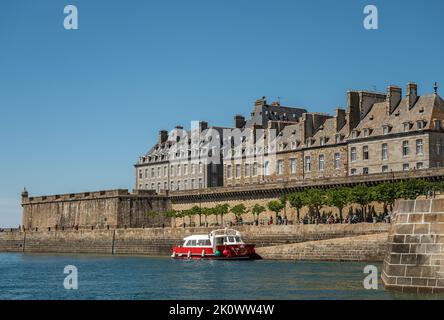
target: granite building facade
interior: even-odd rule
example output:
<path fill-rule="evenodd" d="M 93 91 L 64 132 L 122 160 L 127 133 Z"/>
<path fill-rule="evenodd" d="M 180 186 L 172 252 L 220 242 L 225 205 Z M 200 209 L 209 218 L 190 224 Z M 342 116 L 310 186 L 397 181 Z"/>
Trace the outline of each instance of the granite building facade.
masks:
<path fill-rule="evenodd" d="M 389 86 L 386 93 L 363 91 L 347 91 L 347 109 L 337 108 L 334 115 L 312 112 L 308 112 L 305 108 L 281 106 L 279 102 L 267 103 L 265 97 L 257 100 L 249 119 L 239 115 L 234 116 L 233 128 L 211 127 L 205 122 L 198 122 L 189 132 L 178 126 L 170 132 L 162 130 L 159 134 L 159 141 L 148 153 L 140 158 L 136 165 L 136 188 L 155 190 L 159 192 L 198 189 L 222 186 L 234 186 L 313 179 L 318 179 L 437 168 L 444 166 L 443 152 L 444 132 L 444 102 L 438 94 L 436 83 L 432 94 L 420 96 L 416 83 L 409 83 L 404 97 L 400 87 Z"/>

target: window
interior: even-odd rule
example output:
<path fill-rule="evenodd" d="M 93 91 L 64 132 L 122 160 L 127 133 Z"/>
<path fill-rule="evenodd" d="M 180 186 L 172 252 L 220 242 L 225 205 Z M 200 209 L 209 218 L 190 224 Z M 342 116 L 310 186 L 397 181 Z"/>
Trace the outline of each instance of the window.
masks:
<path fill-rule="evenodd" d="M 179 165 L 181 164 L 177 165 L 177 175 L 180 176 L 181 174 L 181 165 Z"/>
<path fill-rule="evenodd" d="M 181 190 L 181 182 L 179 179 L 177 182 L 176 190 Z"/>
<path fill-rule="evenodd" d="M 363 173 L 364 175 L 368 175 L 369 173 L 369 169 L 366 167 L 363 168 Z"/>
<path fill-rule="evenodd" d="M 408 171 L 409 169 L 409 164 L 403 164 L 403 171 Z"/>
<path fill-rule="evenodd" d="M 403 124 L 403 128 L 404 132 L 409 132 L 409 131 L 411 127 L 410 123 L 408 122 L 407 122 Z"/>
<path fill-rule="evenodd" d="M 226 173 L 228 179 L 230 179 L 232 176 L 232 167 L 231 165 L 227 165 L 226 167 L 227 171 L 227 175 Z"/>
<path fill-rule="evenodd" d="M 166 176 L 167 178 L 168 170 L 168 166 L 164 166 L 163 173 L 165 178 Z"/>
<path fill-rule="evenodd" d="M 174 184 L 173 180 L 170 184 L 170 190 L 173 191 L 174 189 Z"/>
<path fill-rule="evenodd" d="M 160 177 L 161 177 L 161 167 L 158 167 L 157 170 L 157 176 Z"/>
<path fill-rule="evenodd" d="M 199 163 L 199 173 L 203 173 L 203 164 L 201 163 Z"/>
<path fill-rule="evenodd" d="M 353 147 L 351 149 L 351 161 L 356 161 L 357 159 L 356 149 L 357 148 Z"/>
<path fill-rule="evenodd" d="M 358 136 L 358 132 L 355 130 L 353 130 L 352 133 L 352 138 L 356 138 Z"/>
<path fill-rule="evenodd" d="M 276 168 L 277 172 L 278 175 L 282 175 L 284 170 L 284 162 L 283 160 L 279 160 L 278 159 L 277 164 Z"/>
<path fill-rule="evenodd" d="M 435 150 L 437 155 L 441 155 L 442 151 L 442 142 L 441 138 L 438 138 L 436 142 Z"/>
<path fill-rule="evenodd" d="M 416 165 L 416 168 L 419 170 L 423 169 L 423 167 L 424 167 L 422 162 L 418 162 Z"/>
<path fill-rule="evenodd" d="M 366 128 L 365 130 L 364 128 L 364 137 L 368 137 L 370 134 L 370 129 Z"/>
<path fill-rule="evenodd" d="M 164 182 L 164 184 L 163 189 L 166 190 L 167 188 L 167 182 Z"/>
<path fill-rule="evenodd" d="M 294 149 L 292 150 L 296 149 L 297 143 L 294 141 L 292 141 L 291 144 L 291 149 Z"/>
<path fill-rule="evenodd" d="M 258 166 L 257 162 L 254 162 L 253 165 L 253 176 L 257 176 L 258 174 Z"/>
<path fill-rule="evenodd" d="M 311 170 L 311 158 L 310 156 L 306 156 L 305 159 L 305 170 L 306 172 L 310 172 Z"/>
<path fill-rule="evenodd" d="M 174 176 L 175 172 L 175 170 L 173 165 L 171 165 L 171 176 Z"/>
<path fill-rule="evenodd" d="M 290 158 L 290 173 L 292 174 L 296 174 L 296 159 L 292 158 L 291 160 Z"/>
<path fill-rule="evenodd" d="M 369 150 L 368 146 L 363 146 L 363 160 L 368 160 L 369 158 Z"/>
<path fill-rule="evenodd" d="M 192 189 L 196 189 L 195 180 L 196 179 L 192 179 L 191 182 L 191 187 Z"/>
<path fill-rule="evenodd" d="M 425 122 L 422 120 L 418 121 L 417 120 L 416 126 L 417 124 L 417 129 L 420 130 L 424 129 L 425 125 Z"/>
<path fill-rule="evenodd" d="M 320 140 L 320 145 L 323 146 L 324 146 L 326 142 L 326 138 L 325 137 L 321 137 Z"/>
<path fill-rule="evenodd" d="M 423 153 L 423 141 L 422 139 L 418 139 L 417 141 L 416 139 L 416 154 L 418 155 L 422 155 Z"/>
<path fill-rule="evenodd" d="M 382 171 L 383 173 L 387 173 L 389 170 L 387 165 L 383 165 L 385 166 L 382 166 Z"/>
<path fill-rule="evenodd" d="M 151 190 L 155 190 L 155 185 L 153 182 L 151 185 Z"/>
<path fill-rule="evenodd" d="M 383 135 L 387 135 L 390 131 L 390 127 L 388 125 L 384 125 L 383 128 Z"/>
<path fill-rule="evenodd" d="M 139 179 L 142 179 L 143 178 L 143 174 L 141 168 L 139 171 Z"/>
<path fill-rule="evenodd" d="M 334 156 L 334 167 L 335 169 L 339 169 L 340 167 L 340 153 L 335 153 Z"/>
<path fill-rule="evenodd" d="M 336 134 L 335 139 L 335 141 L 337 144 L 341 142 L 342 138 L 341 140 L 341 135 L 340 134 Z"/>
<path fill-rule="evenodd" d="M 195 164 L 193 164 L 195 163 L 191 164 L 191 173 L 194 174 L 195 174 Z"/>
<path fill-rule="evenodd" d="M 352 168 L 351 171 L 351 175 L 356 175 L 357 172 L 356 168 Z"/>
<path fill-rule="evenodd" d="M 199 188 L 202 189 L 203 187 L 203 182 L 202 178 L 199 178 Z"/>
<path fill-rule="evenodd" d="M 306 139 L 306 145 L 307 147 L 311 147 L 312 141 L 312 140 L 313 139 L 310 138 Z"/>
<path fill-rule="evenodd" d="M 435 130 L 441 130 L 441 121 L 439 120 L 435 120 L 434 123 Z"/>
<path fill-rule="evenodd" d="M 245 177 L 249 177 L 250 175 L 250 164 L 245 164 Z"/>
<path fill-rule="evenodd" d="M 382 143 L 382 151 L 381 149 L 382 155 L 382 160 L 387 160 L 388 158 L 388 146 L 385 142 L 383 145 Z"/>
<path fill-rule="evenodd" d="M 187 175 L 188 173 L 188 164 L 184 164 L 184 175 Z"/>
<path fill-rule="evenodd" d="M 151 168 L 151 178 L 154 178 L 155 174 L 155 169 L 153 168 Z"/>
<path fill-rule="evenodd" d="M 403 141 L 403 142 L 402 146 L 403 144 L 402 150 L 404 158 L 405 157 L 409 155 L 409 142 L 407 141 Z"/>
<path fill-rule="evenodd" d="M 147 172 L 149 172 L 148 169 L 145 169 L 145 178 L 148 178 L 149 177 L 149 173 Z"/>
<path fill-rule="evenodd" d="M 235 171 L 236 178 L 240 178 L 241 176 L 241 166 L 240 164 L 236 164 Z"/>
<path fill-rule="evenodd" d="M 270 167 L 268 159 L 266 162 L 265 160 L 264 167 L 264 175 L 269 176 L 270 174 Z"/>
<path fill-rule="evenodd" d="M 323 171 L 325 167 L 325 159 L 323 154 L 321 155 L 319 155 L 319 171 Z"/>

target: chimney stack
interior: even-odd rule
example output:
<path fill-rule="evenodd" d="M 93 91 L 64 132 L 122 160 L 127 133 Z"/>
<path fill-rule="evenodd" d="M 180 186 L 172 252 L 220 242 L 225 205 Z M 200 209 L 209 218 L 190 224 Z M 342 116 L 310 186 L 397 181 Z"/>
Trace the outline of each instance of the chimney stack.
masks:
<path fill-rule="evenodd" d="M 234 118 L 234 128 L 236 128 L 240 129 L 244 127 L 246 123 L 245 119 L 246 118 L 240 115 L 235 115 Z"/>
<path fill-rule="evenodd" d="M 407 91 L 406 95 L 408 100 L 409 109 L 413 107 L 416 102 L 418 97 L 417 94 L 417 84 L 415 83 L 409 82 L 407 85 Z"/>
<path fill-rule="evenodd" d="M 158 142 L 160 145 L 164 143 L 168 140 L 168 131 L 166 130 L 160 130 L 159 133 L 159 138 Z"/>
<path fill-rule="evenodd" d="M 401 100 L 402 96 L 402 90 L 400 87 L 394 86 L 388 86 L 387 91 L 387 96 L 386 100 L 387 104 L 387 110 L 388 114 L 391 114 L 399 104 Z"/>
<path fill-rule="evenodd" d="M 336 110 L 335 119 L 335 131 L 337 132 L 341 130 L 346 123 L 346 114 L 345 110 L 341 108 L 337 108 Z"/>

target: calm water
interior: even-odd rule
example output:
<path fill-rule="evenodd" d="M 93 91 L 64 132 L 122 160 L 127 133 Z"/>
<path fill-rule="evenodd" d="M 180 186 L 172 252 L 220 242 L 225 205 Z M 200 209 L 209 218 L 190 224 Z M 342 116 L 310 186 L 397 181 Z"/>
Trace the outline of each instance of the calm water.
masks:
<path fill-rule="evenodd" d="M 98 256 L 92 255 L 55 255 L 0 253 L 0 299 L 410 299 L 431 297 L 408 295 L 402 295 L 385 292 L 382 288 L 378 290 L 364 290 L 362 283 L 365 276 L 363 270 L 365 263 L 308 262 L 250 261 L 191 261 L 173 260 L 169 258 L 157 257 Z M 74 265 L 78 268 L 79 290 L 67 290 L 62 286 L 65 276 L 63 272 L 65 265 Z M 376 264 L 379 270 L 382 265 Z"/>

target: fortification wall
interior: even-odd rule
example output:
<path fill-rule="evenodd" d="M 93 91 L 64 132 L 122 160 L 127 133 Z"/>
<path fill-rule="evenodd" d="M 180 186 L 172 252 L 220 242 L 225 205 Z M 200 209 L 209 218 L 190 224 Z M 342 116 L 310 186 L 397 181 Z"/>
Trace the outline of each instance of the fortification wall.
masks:
<path fill-rule="evenodd" d="M 135 193 L 129 193 L 128 190 L 107 190 L 109 191 L 90 192 L 71 194 L 34 197 L 28 197 L 27 191 L 22 194 L 23 217 L 22 226 L 27 230 L 34 230 L 41 231 L 45 230 L 86 229 L 109 229 L 129 227 L 158 226 L 164 224 L 168 226 L 171 220 L 160 216 L 150 218 L 147 213 L 151 210 L 159 212 L 165 211 L 168 207 L 169 203 L 164 197 L 156 196 L 151 192 L 138 191 Z"/>
<path fill-rule="evenodd" d="M 444 292 L 444 199 L 418 199 L 409 201 L 405 200 L 398 202 L 395 208 L 395 217 L 389 232 L 388 245 L 388 251 L 384 261 L 382 279 L 387 289 L 406 292 L 427 293 Z"/>
<path fill-rule="evenodd" d="M 386 253 L 388 233 L 380 233 L 378 234 L 366 235 L 315 241 L 311 241 L 300 243 L 258 248 L 256 251 L 263 259 L 287 260 L 334 261 L 364 261 L 383 262 Z"/>
<path fill-rule="evenodd" d="M 205 234 L 211 231 L 211 228 L 147 228 L 142 229 L 92 230 L 41 231 L 19 232 L 0 232 L 0 251 L 30 252 L 83 253 L 128 254 L 155 255 L 168 255 L 172 246 L 181 244 L 184 237 L 194 234 Z M 334 225 L 305 225 L 283 226 L 245 226 L 237 228 L 241 231 L 246 241 L 255 243 L 258 247 L 327 239 L 387 232 L 388 224 L 380 224 Z"/>

